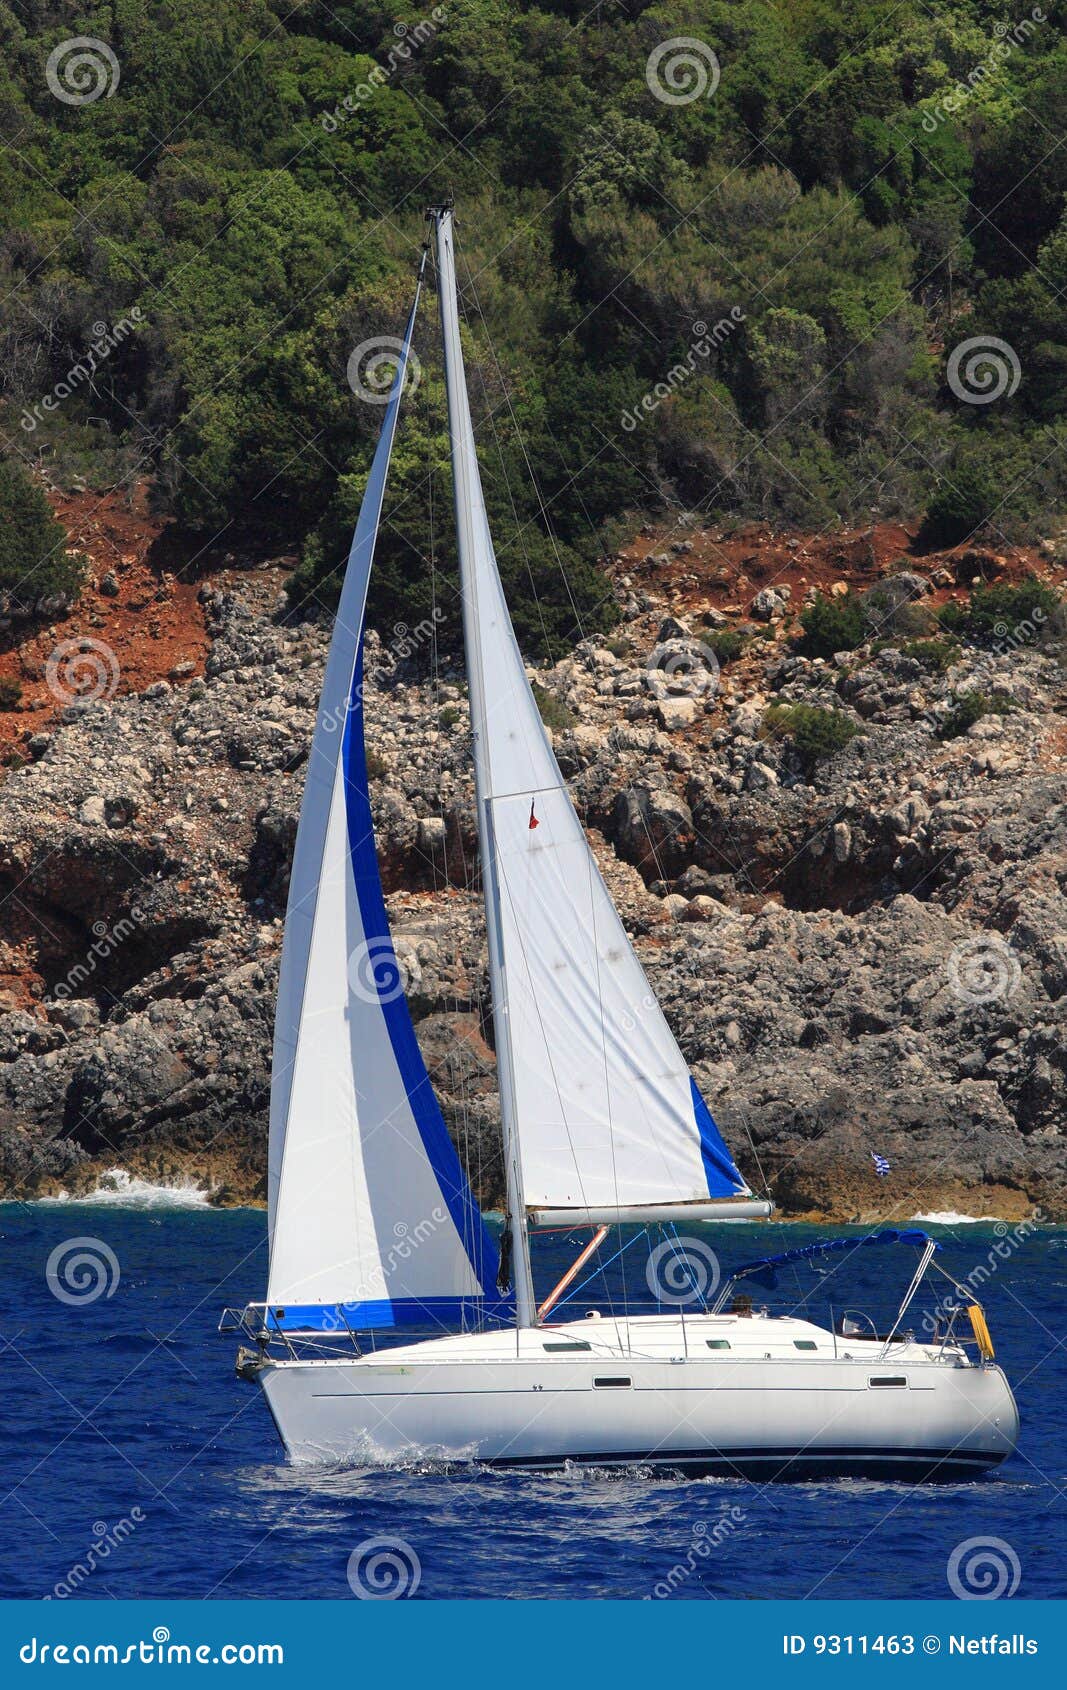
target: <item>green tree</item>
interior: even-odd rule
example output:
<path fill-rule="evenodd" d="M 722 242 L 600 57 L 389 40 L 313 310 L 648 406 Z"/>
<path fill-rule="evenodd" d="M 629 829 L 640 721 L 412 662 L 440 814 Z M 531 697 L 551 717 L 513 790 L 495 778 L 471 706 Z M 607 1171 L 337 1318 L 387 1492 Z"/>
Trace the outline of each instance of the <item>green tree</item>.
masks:
<path fill-rule="evenodd" d="M 81 567 L 66 549 L 66 532 L 54 516 L 44 492 L 18 464 L 0 460 L 0 598 L 31 611 L 42 601 L 57 596 L 74 597 L 80 584 Z"/>

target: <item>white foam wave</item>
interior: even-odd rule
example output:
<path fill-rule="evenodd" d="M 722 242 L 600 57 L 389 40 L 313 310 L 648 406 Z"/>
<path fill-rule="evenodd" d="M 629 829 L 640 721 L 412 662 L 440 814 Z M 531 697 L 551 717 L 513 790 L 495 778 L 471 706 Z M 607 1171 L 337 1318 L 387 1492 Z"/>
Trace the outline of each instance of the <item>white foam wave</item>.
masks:
<path fill-rule="evenodd" d="M 953 1211 L 937 1211 L 912 1216 L 911 1221 L 932 1225 L 949 1226 L 965 1224 L 974 1224 L 994 1222 L 1002 1218 L 994 1215 L 972 1216 Z"/>
<path fill-rule="evenodd" d="M 337 1472 L 382 1471 L 424 1476 L 434 1474 L 449 1475 L 453 1473 L 483 1470 L 477 1459 L 474 1444 L 464 1449 L 446 1452 L 440 1445 L 412 1444 L 403 1452 L 390 1451 L 377 1444 L 368 1432 L 354 1432 L 351 1445 L 344 1455 L 309 1445 L 298 1455 L 292 1458 L 293 1465 L 301 1468 L 316 1467 L 328 1468 Z"/>
<path fill-rule="evenodd" d="M 197 1184 L 189 1176 L 177 1176 L 174 1180 L 158 1183 L 146 1180 L 121 1168 L 112 1168 L 102 1173 L 94 1190 L 83 1195 L 64 1192 L 40 1200 L 45 1204 L 76 1204 L 80 1206 L 109 1206 L 145 1209 L 166 1208 L 197 1209 L 210 1207 L 211 1192 Z"/>

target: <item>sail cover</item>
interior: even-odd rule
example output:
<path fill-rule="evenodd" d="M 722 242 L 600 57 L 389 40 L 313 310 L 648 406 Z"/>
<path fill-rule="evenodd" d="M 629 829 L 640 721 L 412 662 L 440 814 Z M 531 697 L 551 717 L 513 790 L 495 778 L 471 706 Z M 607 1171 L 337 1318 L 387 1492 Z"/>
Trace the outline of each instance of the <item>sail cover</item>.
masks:
<path fill-rule="evenodd" d="M 750 1195 L 691 1076 L 617 914 L 569 797 L 532 693 L 508 613 L 486 515 L 462 367 L 451 213 L 440 218 L 438 245 L 454 453 L 464 454 L 463 480 L 471 506 L 461 553 L 476 754 L 481 759 L 482 837 L 486 872 L 495 877 L 512 1082 L 524 1203 L 527 1209 L 620 1210 Z"/>
<path fill-rule="evenodd" d="M 850 1251 L 862 1247 L 900 1244 L 915 1248 L 923 1248 L 932 1244 L 935 1251 L 941 1248 L 926 1232 L 916 1229 L 885 1229 L 873 1234 L 819 1241 L 747 1263 L 733 1270 L 729 1281 L 751 1276 L 764 1288 L 773 1289 L 778 1285 L 777 1272 L 778 1267 L 819 1258 L 830 1253 Z"/>
<path fill-rule="evenodd" d="M 268 1298 L 273 1323 L 305 1329 L 463 1323 L 468 1316 L 503 1312 L 492 1292 L 498 1258 L 458 1162 L 416 1042 L 403 990 L 404 977 L 390 937 L 375 852 L 363 741 L 362 650 L 367 588 L 415 315 L 413 304 L 352 544 L 333 635 L 311 751 L 295 849 L 282 954 L 272 1073 L 269 1184 L 270 1260 Z"/>

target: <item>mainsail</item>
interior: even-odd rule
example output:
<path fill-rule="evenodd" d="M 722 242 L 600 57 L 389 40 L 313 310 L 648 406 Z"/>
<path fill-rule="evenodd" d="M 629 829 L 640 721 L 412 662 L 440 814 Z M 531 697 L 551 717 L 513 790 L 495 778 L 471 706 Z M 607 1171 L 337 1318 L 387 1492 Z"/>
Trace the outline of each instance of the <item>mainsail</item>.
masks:
<path fill-rule="evenodd" d="M 515 1315 L 522 1324 L 536 1317 L 526 1235 L 527 1219 L 575 1221 L 700 1218 L 719 1212 L 764 1213 L 768 1205 L 735 1201 L 750 1195 L 690 1074 L 622 926 L 570 801 L 534 699 L 508 613 L 486 515 L 462 361 L 451 208 L 434 210 L 477 798 L 513 1250 L 514 1303 L 495 1294 L 498 1257 L 455 1154 L 415 1039 L 387 921 L 374 844 L 363 741 L 362 652 L 367 590 L 419 296 L 417 288 L 349 556 L 312 745 L 293 863 L 276 1015 L 269 1164 L 270 1320 L 287 1328 L 386 1327 Z"/>
<path fill-rule="evenodd" d="M 511 1197 L 536 1219 L 612 1220 L 672 1218 L 680 1207 L 696 1218 L 715 1209 L 708 1201 L 751 1196 L 701 1097 L 615 910 L 565 786 L 529 684 L 506 604 L 485 509 L 463 368 L 458 315 L 452 212 L 447 206 L 435 214 L 466 644 L 503 1112 L 513 1159 Z M 768 1212 L 765 1204 L 753 1204 L 747 1212 Z"/>
<path fill-rule="evenodd" d="M 311 748 L 289 892 L 275 1029 L 269 1164 L 270 1263 L 268 1293 L 272 1322 L 289 1327 L 387 1327 L 413 1323 L 453 1325 L 485 1314 L 509 1312 L 494 1295 L 497 1255 L 459 1164 L 419 1051 L 403 992 L 404 979 L 389 934 L 373 838 L 363 740 L 362 647 L 368 582 L 418 302 L 417 288 L 350 552 Z"/>

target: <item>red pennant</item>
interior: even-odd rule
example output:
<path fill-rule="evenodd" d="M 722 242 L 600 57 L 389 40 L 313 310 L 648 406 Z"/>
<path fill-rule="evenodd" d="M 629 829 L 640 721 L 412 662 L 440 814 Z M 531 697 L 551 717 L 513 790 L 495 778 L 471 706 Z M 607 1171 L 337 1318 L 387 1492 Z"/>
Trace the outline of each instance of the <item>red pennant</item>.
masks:
<path fill-rule="evenodd" d="M 538 820 L 535 815 L 535 802 L 531 799 L 531 808 L 529 821 L 528 825 L 531 830 L 536 828 L 540 825 Z"/>

